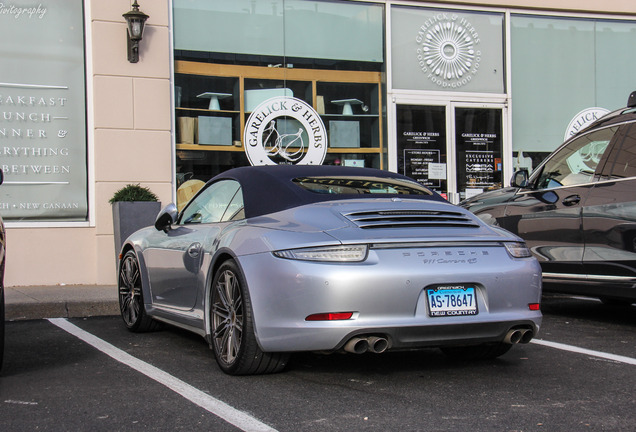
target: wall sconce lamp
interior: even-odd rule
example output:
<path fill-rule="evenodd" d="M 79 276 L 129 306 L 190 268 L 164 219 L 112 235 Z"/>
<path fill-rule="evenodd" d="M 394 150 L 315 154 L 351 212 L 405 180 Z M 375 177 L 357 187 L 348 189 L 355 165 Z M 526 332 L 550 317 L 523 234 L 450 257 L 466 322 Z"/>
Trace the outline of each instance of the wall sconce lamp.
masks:
<path fill-rule="evenodd" d="M 122 15 L 125 19 L 127 23 L 127 42 L 128 62 L 135 63 L 139 61 L 139 42 L 142 38 L 145 21 L 150 17 L 139 10 L 139 6 L 136 0 L 134 0 L 131 10 Z"/>

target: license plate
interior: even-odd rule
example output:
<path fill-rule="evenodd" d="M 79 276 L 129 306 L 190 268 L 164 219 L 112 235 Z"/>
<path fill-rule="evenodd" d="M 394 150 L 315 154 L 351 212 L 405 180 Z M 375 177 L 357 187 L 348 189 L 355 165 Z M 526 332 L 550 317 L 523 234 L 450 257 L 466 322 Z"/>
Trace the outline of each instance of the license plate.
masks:
<path fill-rule="evenodd" d="M 427 295 L 429 310 L 430 317 L 464 316 L 476 315 L 478 314 L 475 288 L 462 285 L 449 285 L 447 286 L 438 286 L 433 288 L 427 289 Z"/>

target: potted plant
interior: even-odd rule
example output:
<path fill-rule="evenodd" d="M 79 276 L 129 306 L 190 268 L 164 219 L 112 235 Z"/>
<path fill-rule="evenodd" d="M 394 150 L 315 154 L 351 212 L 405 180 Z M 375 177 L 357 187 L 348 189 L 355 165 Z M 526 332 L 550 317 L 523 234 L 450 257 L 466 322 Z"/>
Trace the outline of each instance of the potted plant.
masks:
<path fill-rule="evenodd" d="M 117 257 L 124 242 L 129 235 L 142 228 L 153 225 L 156 217 L 160 210 L 161 204 L 155 194 L 147 188 L 143 187 L 138 184 L 128 184 L 117 191 L 109 201 L 112 205 L 115 251 Z"/>

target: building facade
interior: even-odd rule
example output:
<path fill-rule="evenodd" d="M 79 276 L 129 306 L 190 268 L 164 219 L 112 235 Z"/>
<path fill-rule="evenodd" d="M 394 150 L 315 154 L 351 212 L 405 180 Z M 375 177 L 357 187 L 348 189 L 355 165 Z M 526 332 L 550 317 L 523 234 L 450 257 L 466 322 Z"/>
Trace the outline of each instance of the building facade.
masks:
<path fill-rule="evenodd" d="M 603 113 L 624 106 L 630 92 L 636 89 L 636 59 L 628 54 L 636 43 L 636 4 L 630 0 L 608 0 L 601 5 L 591 0 L 426 1 L 358 0 L 141 0 L 140 9 L 148 15 L 137 63 L 127 61 L 126 24 L 122 14 L 132 9 L 130 0 L 52 0 L 35 3 L 24 0 L 0 3 L 0 51 L 4 59 L 0 69 L 0 164 L 6 181 L 0 188 L 0 210 L 7 226 L 7 285 L 116 284 L 112 214 L 109 198 L 125 184 L 140 184 L 152 190 L 164 204 L 175 202 L 181 207 L 199 186 L 214 175 L 235 166 L 269 163 L 316 163 L 374 167 L 403 173 L 433 188 L 454 202 L 492 188 L 503 187 L 516 169 L 531 170 L 566 138 Z M 291 115 L 266 121 L 268 111 L 284 108 L 286 99 L 308 108 L 305 118 Z M 325 152 L 308 160 L 309 145 L 317 136 Z"/>

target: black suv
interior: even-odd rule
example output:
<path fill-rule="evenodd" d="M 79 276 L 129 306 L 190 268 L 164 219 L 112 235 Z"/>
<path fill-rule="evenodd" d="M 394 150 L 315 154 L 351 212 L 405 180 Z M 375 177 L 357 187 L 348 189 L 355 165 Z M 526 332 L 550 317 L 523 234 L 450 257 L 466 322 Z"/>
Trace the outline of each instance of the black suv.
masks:
<path fill-rule="evenodd" d="M 546 158 L 530 175 L 525 171 L 519 171 L 514 174 L 510 187 L 481 194 L 459 204 L 491 224 L 500 226 L 522 237 L 527 243 L 540 263 L 543 271 L 544 291 L 567 293 L 598 297 L 606 303 L 636 303 L 636 91 L 629 96 L 627 107 L 608 114 L 589 126 L 567 141 Z"/>

